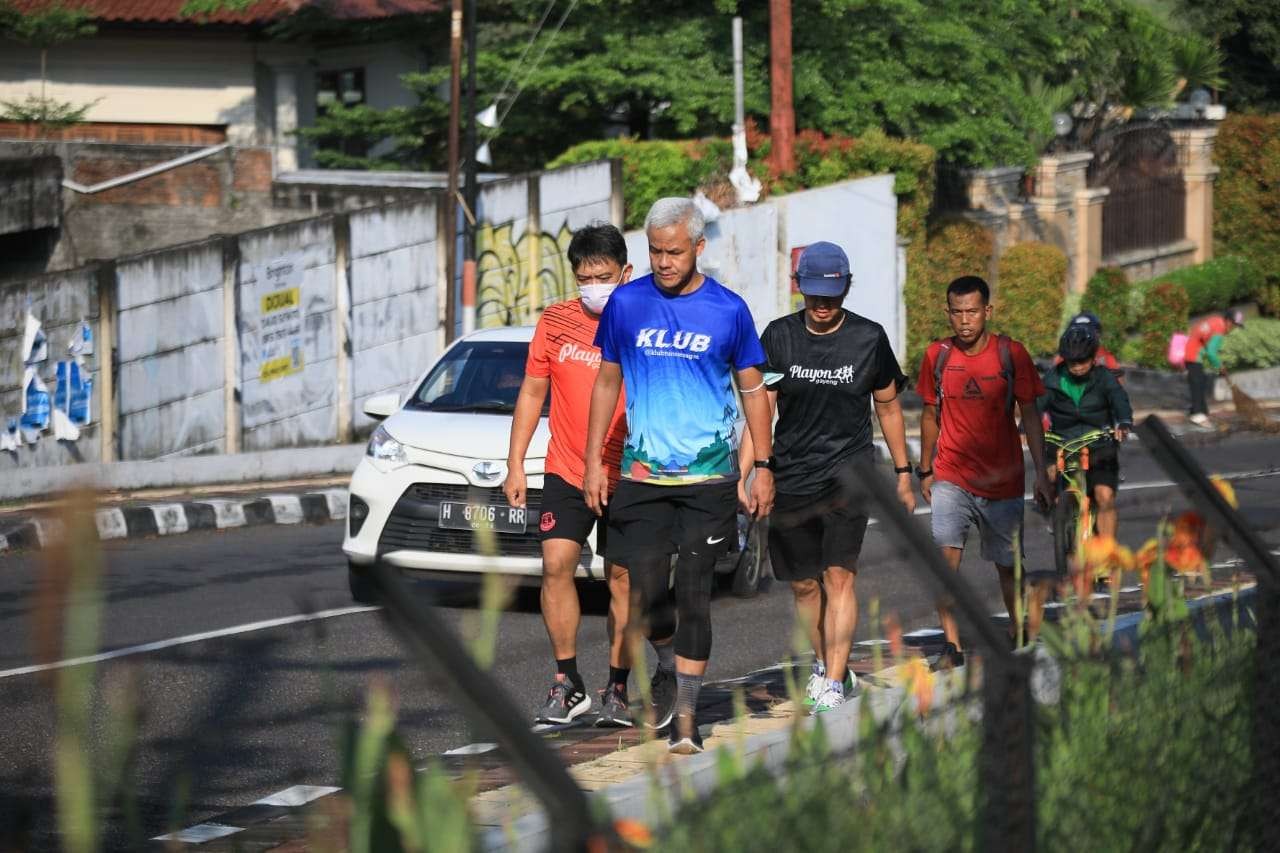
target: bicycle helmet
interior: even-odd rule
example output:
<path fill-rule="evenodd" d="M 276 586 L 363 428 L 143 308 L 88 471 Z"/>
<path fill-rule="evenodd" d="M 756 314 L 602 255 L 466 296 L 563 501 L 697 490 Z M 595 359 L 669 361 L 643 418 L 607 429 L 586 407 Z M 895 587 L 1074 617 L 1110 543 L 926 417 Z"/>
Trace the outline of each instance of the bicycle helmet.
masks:
<path fill-rule="evenodd" d="M 1102 325 L 1099 317 L 1091 312 L 1080 312 L 1072 318 L 1069 324 L 1069 328 L 1078 325 L 1091 327 L 1099 338 L 1102 334 Z"/>
<path fill-rule="evenodd" d="M 1059 344 L 1059 354 L 1065 362 L 1091 361 L 1095 358 L 1099 345 L 1098 336 L 1090 325 L 1083 323 L 1071 323 L 1061 337 Z"/>

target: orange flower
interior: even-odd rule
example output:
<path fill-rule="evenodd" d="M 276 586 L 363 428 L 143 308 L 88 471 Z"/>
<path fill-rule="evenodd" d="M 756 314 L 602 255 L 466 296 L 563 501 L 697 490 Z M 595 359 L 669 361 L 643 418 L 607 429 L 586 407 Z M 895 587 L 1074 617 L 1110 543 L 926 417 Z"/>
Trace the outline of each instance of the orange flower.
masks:
<path fill-rule="evenodd" d="M 1188 511 L 1181 514 L 1174 522 L 1174 539 L 1182 534 L 1194 539 L 1198 540 L 1206 525 L 1205 520 L 1196 511 Z"/>
<path fill-rule="evenodd" d="M 934 679 L 934 674 L 930 669 L 926 661 L 920 657 L 913 657 L 904 664 L 902 671 L 904 683 L 915 699 L 917 713 L 924 716 L 929 710 L 933 701 Z"/>
<path fill-rule="evenodd" d="M 1189 542 L 1182 543 L 1171 543 L 1165 553 L 1165 558 L 1168 565 L 1178 573 L 1186 575 L 1197 575 L 1203 573 L 1207 564 L 1203 554 L 1195 543 Z"/>
<path fill-rule="evenodd" d="M 1113 567 L 1122 571 L 1134 571 L 1136 564 L 1136 558 L 1134 553 L 1130 548 L 1120 545 L 1116 547 L 1113 557 Z"/>
<path fill-rule="evenodd" d="M 621 818 L 614 821 L 614 829 L 620 839 L 632 847 L 647 848 L 652 844 L 653 838 L 651 831 L 644 823 L 631 819 Z"/>
<path fill-rule="evenodd" d="M 1218 475 L 1213 475 L 1210 479 L 1226 501 L 1234 509 L 1238 509 L 1239 505 L 1235 490 L 1233 484 L 1229 481 Z"/>
<path fill-rule="evenodd" d="M 884 617 L 884 625 L 886 637 L 890 646 L 891 655 L 896 659 L 902 658 L 903 652 L 903 636 L 901 626 L 898 620 L 894 614 L 889 614 Z"/>
<path fill-rule="evenodd" d="M 1159 543 L 1156 538 L 1149 539 L 1140 547 L 1135 556 L 1135 560 L 1139 569 L 1144 570 L 1149 570 L 1156 560 L 1159 554 Z"/>
<path fill-rule="evenodd" d="M 1083 557 L 1086 568 L 1093 569 L 1105 568 L 1109 566 L 1116 552 L 1117 544 L 1114 537 L 1099 535 L 1086 540 L 1083 546 Z"/>

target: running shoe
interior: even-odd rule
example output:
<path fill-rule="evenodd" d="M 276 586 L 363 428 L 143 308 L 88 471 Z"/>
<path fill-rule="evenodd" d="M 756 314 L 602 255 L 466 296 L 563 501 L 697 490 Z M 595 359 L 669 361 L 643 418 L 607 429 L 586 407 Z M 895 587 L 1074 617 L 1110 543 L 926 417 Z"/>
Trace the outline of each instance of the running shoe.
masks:
<path fill-rule="evenodd" d="M 930 667 L 931 671 L 938 671 L 961 667 L 964 665 L 964 655 L 963 651 L 958 649 L 954 644 L 947 642 L 941 654 L 931 663 Z"/>
<path fill-rule="evenodd" d="M 703 752 L 703 743 L 695 717 L 688 715 L 683 715 L 671 721 L 668 737 L 668 745 L 669 753 L 687 755 L 695 754 Z"/>
<path fill-rule="evenodd" d="M 546 700 L 536 718 L 537 723 L 567 724 L 590 709 L 591 701 L 584 691 L 580 690 L 562 674 L 557 674 Z"/>
<path fill-rule="evenodd" d="M 1209 428 L 1213 426 L 1208 416 L 1202 413 L 1190 414 L 1189 421 L 1195 425 L 1202 428 Z"/>
<path fill-rule="evenodd" d="M 609 685 L 602 691 L 601 708 L 594 726 L 604 728 L 611 728 L 634 727 L 634 722 L 630 709 L 625 685 Z"/>
<path fill-rule="evenodd" d="M 677 691 L 677 680 L 675 671 L 665 671 L 659 668 L 655 673 L 650 683 L 650 697 L 651 727 L 655 729 L 661 729 L 666 727 L 670 724 L 674 710 Z"/>
<path fill-rule="evenodd" d="M 806 686 L 803 704 L 812 708 L 826 689 L 826 677 L 815 672 L 811 674 Z"/>
<path fill-rule="evenodd" d="M 813 708 L 811 714 L 818 715 L 836 709 L 845 703 L 846 699 L 843 689 L 839 686 L 828 682 Z"/>

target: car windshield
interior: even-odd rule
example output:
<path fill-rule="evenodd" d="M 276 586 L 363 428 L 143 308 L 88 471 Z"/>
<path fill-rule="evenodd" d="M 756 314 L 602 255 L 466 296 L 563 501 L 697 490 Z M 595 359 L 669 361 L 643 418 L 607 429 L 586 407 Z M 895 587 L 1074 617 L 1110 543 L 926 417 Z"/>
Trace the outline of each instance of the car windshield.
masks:
<path fill-rule="evenodd" d="M 406 406 L 412 409 L 445 412 L 467 412 L 509 414 L 513 412 L 523 378 L 528 346 L 526 342 L 491 341 L 487 342 L 463 342 L 450 349 L 430 372 Z M 549 406 L 549 394 L 542 414 L 546 416 Z"/>

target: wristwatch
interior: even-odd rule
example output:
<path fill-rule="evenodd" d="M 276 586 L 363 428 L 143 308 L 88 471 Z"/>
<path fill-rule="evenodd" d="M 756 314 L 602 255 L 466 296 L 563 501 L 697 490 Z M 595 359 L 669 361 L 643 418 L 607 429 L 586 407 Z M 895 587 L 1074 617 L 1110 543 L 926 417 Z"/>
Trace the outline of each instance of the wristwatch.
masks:
<path fill-rule="evenodd" d="M 753 460 L 753 467 L 757 469 L 767 469 L 773 472 L 776 468 L 776 462 L 775 457 L 772 455 L 763 460 L 759 459 Z"/>
<path fill-rule="evenodd" d="M 913 470 L 912 466 L 909 464 L 902 467 L 895 466 L 894 469 L 895 474 L 910 474 Z"/>
<path fill-rule="evenodd" d="M 920 480 L 933 476 L 933 470 L 928 468 L 928 470 L 918 467 L 915 470 L 916 477 Z"/>

